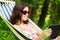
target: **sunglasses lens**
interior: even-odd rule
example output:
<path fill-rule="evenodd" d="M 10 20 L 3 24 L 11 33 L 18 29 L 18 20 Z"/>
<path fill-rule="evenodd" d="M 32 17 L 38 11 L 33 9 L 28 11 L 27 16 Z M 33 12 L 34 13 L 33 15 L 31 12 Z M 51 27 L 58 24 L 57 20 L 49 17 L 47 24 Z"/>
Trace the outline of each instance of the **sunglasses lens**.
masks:
<path fill-rule="evenodd" d="M 24 16 L 26 13 L 26 11 L 23 11 Z"/>
<path fill-rule="evenodd" d="M 29 15 L 29 11 L 23 11 L 23 13 L 25 16 L 27 12 Z"/>
<path fill-rule="evenodd" d="M 30 12 L 31 11 L 26 12 L 29 14 Z"/>

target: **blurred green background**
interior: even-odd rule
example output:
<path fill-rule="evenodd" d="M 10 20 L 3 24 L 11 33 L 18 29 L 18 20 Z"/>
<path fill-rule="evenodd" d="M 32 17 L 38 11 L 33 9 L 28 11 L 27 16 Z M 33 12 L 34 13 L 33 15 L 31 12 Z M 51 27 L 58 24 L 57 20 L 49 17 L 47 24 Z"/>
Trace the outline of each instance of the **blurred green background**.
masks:
<path fill-rule="evenodd" d="M 21 2 L 25 2 L 29 4 L 30 10 L 30 19 L 39 26 L 42 30 L 46 29 L 49 25 L 54 24 L 60 24 L 60 0 L 12 0 L 16 2 L 16 3 Z M 15 40 L 15 36 L 13 34 L 9 29 L 6 24 L 5 24 L 1 18 L 0 19 L 0 40 Z M 47 40 L 49 40 L 48 38 Z"/>

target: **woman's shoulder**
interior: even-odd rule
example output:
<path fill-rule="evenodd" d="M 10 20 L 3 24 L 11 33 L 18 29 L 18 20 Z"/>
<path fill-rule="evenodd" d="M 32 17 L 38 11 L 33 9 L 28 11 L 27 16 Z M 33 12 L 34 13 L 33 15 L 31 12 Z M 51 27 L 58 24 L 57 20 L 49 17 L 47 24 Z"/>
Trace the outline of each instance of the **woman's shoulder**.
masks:
<path fill-rule="evenodd" d="M 17 29 L 19 28 L 19 26 L 15 25 L 12 26 Z"/>
<path fill-rule="evenodd" d="M 17 27 L 17 25 L 12 25 L 15 27 Z"/>
<path fill-rule="evenodd" d="M 19 31 L 20 32 L 21 32 L 21 28 L 17 25 L 13 25 L 15 29 Z"/>
<path fill-rule="evenodd" d="M 29 26 L 33 26 L 33 24 L 29 23 L 28 24 Z"/>
<path fill-rule="evenodd" d="M 29 26 L 34 29 L 35 29 L 35 26 L 33 24 L 29 23 Z"/>

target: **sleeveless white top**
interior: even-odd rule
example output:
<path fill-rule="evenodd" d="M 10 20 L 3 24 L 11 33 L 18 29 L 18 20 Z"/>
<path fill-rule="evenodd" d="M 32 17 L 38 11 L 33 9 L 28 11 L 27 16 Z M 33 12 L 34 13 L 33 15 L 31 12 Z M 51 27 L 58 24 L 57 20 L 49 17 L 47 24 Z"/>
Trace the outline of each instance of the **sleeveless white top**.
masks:
<path fill-rule="evenodd" d="M 31 27 L 27 28 L 22 28 L 22 30 L 24 33 L 24 35 L 33 40 L 37 40 L 35 39 L 39 36 L 36 34 L 36 29 L 34 29 Z"/>

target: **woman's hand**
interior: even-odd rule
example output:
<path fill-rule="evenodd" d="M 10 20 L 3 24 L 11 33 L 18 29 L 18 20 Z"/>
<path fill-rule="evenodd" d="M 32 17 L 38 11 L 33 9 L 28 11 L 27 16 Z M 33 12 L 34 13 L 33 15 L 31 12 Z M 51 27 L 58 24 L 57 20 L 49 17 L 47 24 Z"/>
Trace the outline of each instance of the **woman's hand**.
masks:
<path fill-rule="evenodd" d="M 43 40 L 49 36 L 50 36 L 52 32 L 51 27 L 49 30 L 48 28 L 43 31 L 41 33 L 39 30 L 37 31 L 38 37 L 36 40 Z"/>
<path fill-rule="evenodd" d="M 52 32 L 51 28 L 44 30 L 44 33 L 47 35 L 45 36 L 50 36 Z"/>
<path fill-rule="evenodd" d="M 43 40 L 44 39 L 51 35 L 52 31 L 51 28 L 50 29 L 46 29 L 42 32 L 41 36 Z"/>

